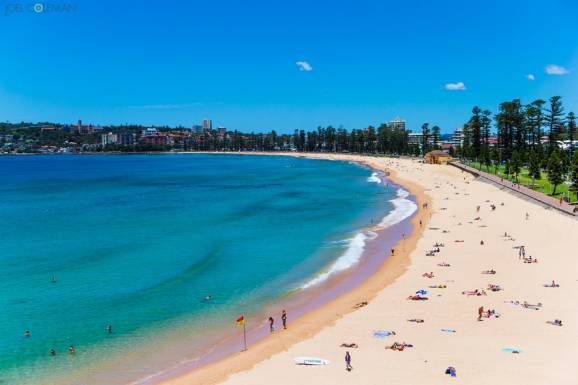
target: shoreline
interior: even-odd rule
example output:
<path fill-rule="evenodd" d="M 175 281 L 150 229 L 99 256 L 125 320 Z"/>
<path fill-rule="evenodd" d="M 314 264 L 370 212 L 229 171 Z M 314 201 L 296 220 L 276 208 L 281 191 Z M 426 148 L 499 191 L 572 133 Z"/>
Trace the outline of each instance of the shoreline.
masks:
<path fill-rule="evenodd" d="M 344 293 L 290 321 L 288 329 L 261 339 L 244 352 L 238 352 L 181 374 L 159 381 L 135 383 L 150 383 L 166 385 L 196 384 L 211 385 L 224 381 L 232 374 L 246 371 L 275 354 L 285 351 L 297 343 L 310 338 L 324 329 L 333 325 L 344 316 L 357 310 L 353 307 L 358 303 L 371 301 L 383 289 L 392 283 L 406 272 L 411 263 L 409 254 L 414 249 L 426 226 L 429 218 L 426 211 L 421 208 L 424 203 L 431 204 L 431 199 L 420 186 L 397 176 L 395 171 L 386 167 L 385 158 L 376 158 L 374 162 L 369 158 L 362 160 L 356 159 L 351 155 L 284 153 L 216 153 L 220 154 L 268 156 L 285 156 L 336 161 L 348 161 L 359 164 L 373 171 L 384 173 L 389 180 L 407 190 L 416 200 L 417 209 L 412 215 L 401 222 L 409 221 L 413 229 L 408 237 L 397 242 L 394 247 L 396 253 L 388 256 L 378 269 L 362 282 Z M 389 249 L 380 251 L 389 253 Z M 418 226 L 421 220 L 422 226 Z"/>

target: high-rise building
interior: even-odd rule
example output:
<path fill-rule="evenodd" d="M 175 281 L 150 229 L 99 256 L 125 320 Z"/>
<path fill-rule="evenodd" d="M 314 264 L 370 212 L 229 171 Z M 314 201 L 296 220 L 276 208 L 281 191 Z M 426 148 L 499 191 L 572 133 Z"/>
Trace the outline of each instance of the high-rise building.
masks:
<path fill-rule="evenodd" d="M 107 145 L 111 145 L 119 143 L 118 142 L 118 135 L 114 133 L 110 132 L 109 133 L 101 135 L 101 144 L 104 148 Z"/>
<path fill-rule="evenodd" d="M 459 127 L 457 128 L 456 128 L 452 136 L 452 138 L 450 142 L 452 146 L 452 147 L 457 148 L 462 147 L 465 137 L 463 127 Z"/>
<path fill-rule="evenodd" d="M 198 134 L 202 134 L 203 130 L 203 126 L 201 125 L 193 125 L 192 128 L 193 133 Z"/>
<path fill-rule="evenodd" d="M 212 120 L 208 119 L 204 119 L 203 122 L 203 130 L 206 131 L 211 131 L 212 129 Z"/>
<path fill-rule="evenodd" d="M 401 117 L 396 117 L 396 118 L 388 123 L 389 127 L 393 129 L 405 130 L 406 126 L 406 121 L 400 118 Z"/>
<path fill-rule="evenodd" d="M 123 134 L 118 134 L 118 138 L 117 140 L 118 144 L 122 145 L 123 146 L 132 146 L 135 144 L 136 140 L 136 134 L 134 133 L 121 133 Z"/>

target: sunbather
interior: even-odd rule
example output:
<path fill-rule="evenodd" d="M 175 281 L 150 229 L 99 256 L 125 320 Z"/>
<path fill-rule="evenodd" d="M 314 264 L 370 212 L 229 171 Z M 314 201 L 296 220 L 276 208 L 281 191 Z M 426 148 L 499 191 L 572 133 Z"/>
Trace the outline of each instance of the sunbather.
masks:
<path fill-rule="evenodd" d="M 358 344 L 354 343 L 343 343 L 339 346 L 341 347 L 352 348 L 358 348 Z"/>
<path fill-rule="evenodd" d="M 547 323 L 555 326 L 563 326 L 562 321 L 558 319 L 553 320 L 555 321 L 547 321 Z"/>
<path fill-rule="evenodd" d="M 538 310 L 542 307 L 542 304 L 540 303 L 538 303 L 535 305 L 530 304 L 525 301 L 524 301 L 522 305 L 521 305 L 522 307 L 531 309 Z"/>
<path fill-rule="evenodd" d="M 390 346 L 386 346 L 385 349 L 390 349 L 396 351 L 402 351 L 407 347 L 413 347 L 413 345 L 412 344 L 408 344 L 404 342 L 400 343 L 399 342 L 395 342 Z"/>
<path fill-rule="evenodd" d="M 417 301 L 428 300 L 428 298 L 427 297 L 423 297 L 419 295 L 411 295 L 406 298 L 409 300 Z"/>
<path fill-rule="evenodd" d="M 485 291 L 483 290 L 480 291 L 477 289 L 473 291 L 463 291 L 462 294 L 470 296 L 478 296 L 487 295 Z"/>
<path fill-rule="evenodd" d="M 554 280 L 553 280 L 551 284 L 545 284 L 542 286 L 546 287 L 555 288 L 559 287 L 559 284 L 556 284 Z"/>
<path fill-rule="evenodd" d="M 422 319 L 409 319 L 406 321 L 410 322 L 419 323 L 423 323 L 426 322 Z"/>

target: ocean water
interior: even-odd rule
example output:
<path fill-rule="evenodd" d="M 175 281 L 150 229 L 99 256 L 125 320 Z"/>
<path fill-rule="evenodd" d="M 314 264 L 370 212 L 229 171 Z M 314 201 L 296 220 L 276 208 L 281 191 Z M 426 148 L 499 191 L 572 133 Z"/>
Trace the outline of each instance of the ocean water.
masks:
<path fill-rule="evenodd" d="M 176 154 L 172 155 L 34 156 L 0 157 L 0 384 L 118 384 L 135 380 L 171 364 L 168 351 L 177 356 L 193 355 L 196 346 L 219 336 L 223 329 L 233 327 L 238 314 L 246 314 L 247 320 L 286 295 L 315 286 L 356 264 L 372 232 L 360 231 L 373 223 L 385 227 L 402 221 L 415 210 L 405 191 L 382 184 L 380 176 L 368 169 L 350 163 L 290 158 L 229 155 Z M 68 346 L 74 346 L 77 354 L 67 354 Z M 30 330 L 32 336 L 24 337 L 24 330 Z M 56 356 L 49 356 L 50 349 L 56 349 Z M 112 333 L 107 333 L 106 326 L 112 324 Z"/>

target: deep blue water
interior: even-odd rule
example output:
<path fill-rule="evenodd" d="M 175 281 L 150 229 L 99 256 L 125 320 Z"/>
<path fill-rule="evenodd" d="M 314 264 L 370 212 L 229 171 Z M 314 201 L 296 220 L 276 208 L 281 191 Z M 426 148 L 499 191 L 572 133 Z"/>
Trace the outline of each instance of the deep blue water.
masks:
<path fill-rule="evenodd" d="M 193 325 L 198 335 L 221 322 L 229 323 L 241 312 L 255 311 L 302 284 L 345 252 L 349 238 L 360 228 L 369 224 L 376 211 L 385 214 L 392 207 L 387 201 L 395 196 L 395 191 L 367 181 L 372 171 L 349 163 L 279 157 L 186 154 L 181 155 L 79 156 L 28 156 L 0 157 L 0 342 L 0 384 L 26 383 L 34 377 L 81 368 L 137 344 L 174 325 Z M 66 351 L 71 343 L 78 349 L 73 361 Z M 50 348 L 56 349 L 57 357 L 48 357 Z M 108 324 L 114 326 L 112 335 L 104 330 Z M 31 330 L 32 337 L 23 337 L 24 330 Z M 210 302 L 202 300 L 207 294 L 213 296 Z"/>

